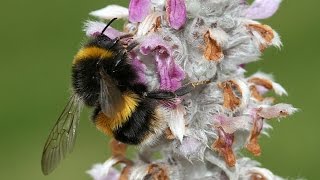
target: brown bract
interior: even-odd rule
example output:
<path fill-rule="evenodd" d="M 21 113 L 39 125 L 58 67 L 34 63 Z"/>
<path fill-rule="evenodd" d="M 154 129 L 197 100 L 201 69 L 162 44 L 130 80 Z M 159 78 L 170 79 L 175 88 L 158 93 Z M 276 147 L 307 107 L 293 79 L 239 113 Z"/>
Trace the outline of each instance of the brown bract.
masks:
<path fill-rule="evenodd" d="M 125 164 L 125 166 L 122 170 L 120 175 L 119 180 L 127 180 L 129 179 L 129 175 L 132 165 L 133 167 L 133 162 L 125 157 L 126 155 L 126 153 L 127 145 L 118 141 L 114 139 L 113 138 L 110 142 L 110 146 L 113 159 L 114 158 L 117 160 L 114 165 L 116 165 L 120 163 L 123 164 Z"/>
<path fill-rule="evenodd" d="M 153 30 L 154 32 L 158 32 L 159 30 L 160 27 L 161 29 L 161 16 L 158 16 L 156 19 Z"/>
<path fill-rule="evenodd" d="M 168 169 L 168 168 L 163 165 L 154 164 L 150 164 L 148 167 L 147 171 L 147 175 L 143 178 L 146 180 L 169 180 L 168 171 L 167 173 Z"/>
<path fill-rule="evenodd" d="M 117 156 L 116 159 L 118 160 L 116 164 L 115 165 L 119 164 L 120 163 L 125 165 L 122 170 L 120 174 L 119 180 L 127 180 L 129 179 L 129 175 L 131 171 L 133 164 L 134 164 L 133 161 L 130 160 L 123 156 Z"/>
<path fill-rule="evenodd" d="M 262 96 L 262 95 L 258 90 L 256 86 L 257 85 L 262 86 L 267 89 L 270 90 L 274 89 L 273 88 L 272 82 L 269 80 L 261 78 L 255 77 L 248 79 L 249 84 L 250 83 L 251 83 L 255 84 L 250 86 L 250 90 L 252 97 L 253 97 L 258 101 L 262 101 L 266 99 L 266 97 Z M 268 99 L 271 103 L 272 102 L 275 100 L 273 97 L 269 97 Z"/>
<path fill-rule="evenodd" d="M 129 175 L 132 167 L 130 166 L 125 166 L 122 170 L 120 175 L 119 180 L 128 180 L 129 179 Z"/>
<path fill-rule="evenodd" d="M 250 86 L 251 97 L 252 96 L 253 97 L 258 101 L 263 101 L 264 99 L 264 97 L 262 96 L 254 85 Z"/>
<path fill-rule="evenodd" d="M 224 157 L 226 164 L 230 167 L 231 167 L 235 166 L 236 160 L 234 153 L 232 149 L 232 145 L 234 140 L 234 134 L 231 134 L 225 133 L 221 127 L 219 127 L 218 130 L 219 137 L 218 138 L 212 145 L 211 148 L 217 151 Z"/>
<path fill-rule="evenodd" d="M 228 109 L 233 110 L 234 110 L 239 106 L 241 102 L 239 96 L 238 98 L 234 91 L 236 90 L 240 92 L 241 94 L 241 90 L 239 86 L 234 82 L 230 80 L 230 81 L 223 82 L 217 85 L 223 90 L 224 103 L 223 106 Z"/>
<path fill-rule="evenodd" d="M 273 30 L 270 26 L 262 24 L 249 24 L 248 27 L 251 30 L 258 32 L 261 36 L 266 42 L 266 43 L 271 44 L 273 39 L 274 39 L 274 35 Z"/>
<path fill-rule="evenodd" d="M 267 180 L 267 178 L 261 174 L 257 173 L 252 173 L 250 177 L 250 180 Z"/>
<path fill-rule="evenodd" d="M 250 78 L 248 81 L 248 82 L 258 85 L 260 85 L 270 90 L 274 88 L 273 87 L 272 82 L 266 79 L 259 78 L 257 77 L 252 77 L 254 78 Z"/>
<path fill-rule="evenodd" d="M 220 61 L 223 56 L 222 48 L 221 47 L 213 37 L 211 36 L 210 31 L 207 31 L 204 35 L 205 48 L 204 52 L 204 56 L 207 60 L 212 61 Z"/>
<path fill-rule="evenodd" d="M 127 145 L 118 141 L 114 139 L 113 138 L 110 142 L 110 144 L 112 156 L 125 156 L 126 154 Z"/>
<path fill-rule="evenodd" d="M 267 47 L 266 45 L 262 44 L 260 44 L 259 48 L 260 52 L 264 52 Z"/>
<path fill-rule="evenodd" d="M 165 135 L 166 139 L 171 140 L 175 139 L 175 137 L 172 132 L 170 128 L 167 128 L 165 131 Z"/>
<path fill-rule="evenodd" d="M 258 139 L 260 135 L 263 125 L 263 120 L 262 118 L 258 118 L 256 119 L 255 119 L 253 123 L 254 123 L 253 126 L 252 130 L 251 130 L 248 144 L 246 146 L 247 150 L 253 154 L 255 156 L 259 156 L 261 153 L 261 148 L 258 142 Z"/>

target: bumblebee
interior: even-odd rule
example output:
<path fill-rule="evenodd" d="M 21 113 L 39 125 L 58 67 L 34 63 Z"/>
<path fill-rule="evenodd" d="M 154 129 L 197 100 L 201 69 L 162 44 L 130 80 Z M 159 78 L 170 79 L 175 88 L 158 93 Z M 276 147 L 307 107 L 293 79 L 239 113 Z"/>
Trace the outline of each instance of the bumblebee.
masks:
<path fill-rule="evenodd" d="M 72 68 L 72 82 L 73 94 L 54 126 L 45 144 L 41 160 L 42 172 L 46 175 L 52 172 L 66 155 L 71 152 L 74 146 L 82 104 L 94 108 L 92 119 L 98 129 L 108 135 L 112 136 L 119 141 L 128 144 L 138 145 L 150 143 L 154 137 L 162 133 L 165 126 L 161 113 L 162 102 L 171 100 L 188 93 L 198 86 L 210 82 L 208 81 L 187 84 L 174 92 L 161 90 L 148 92 L 146 85 L 136 82 L 137 74 L 131 65 L 127 54 L 139 44 L 137 43 L 125 44 L 121 39 L 131 37 L 127 34 L 114 39 L 111 39 L 103 33 L 116 18 L 106 25 L 102 32 L 89 40 L 87 44 L 82 47 L 74 57 Z"/>

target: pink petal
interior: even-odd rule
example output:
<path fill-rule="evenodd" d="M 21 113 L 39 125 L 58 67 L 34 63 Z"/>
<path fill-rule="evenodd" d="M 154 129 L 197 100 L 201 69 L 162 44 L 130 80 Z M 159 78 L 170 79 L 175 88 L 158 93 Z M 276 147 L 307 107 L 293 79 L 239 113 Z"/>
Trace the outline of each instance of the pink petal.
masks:
<path fill-rule="evenodd" d="M 235 133 L 238 130 L 249 129 L 249 122 L 251 121 L 251 117 L 247 116 L 229 117 L 223 114 L 219 114 L 221 115 L 214 115 L 214 121 L 213 123 L 215 127 L 221 127 L 226 133 L 231 134 Z"/>
<path fill-rule="evenodd" d="M 150 0 L 131 0 L 129 6 L 129 21 L 132 22 L 142 22 L 147 15 L 149 14 L 150 10 L 151 4 Z"/>
<path fill-rule="evenodd" d="M 262 95 L 268 92 L 269 90 L 263 86 L 259 85 L 254 86 L 256 87 L 258 92 Z"/>
<path fill-rule="evenodd" d="M 132 52 L 129 55 L 129 57 L 132 61 L 132 63 L 131 63 L 135 71 L 136 73 L 137 71 L 138 79 L 137 78 L 136 83 L 139 83 L 146 84 L 146 77 L 145 75 L 146 65 L 142 63 L 140 59 L 137 55 L 136 53 Z"/>
<path fill-rule="evenodd" d="M 278 9 L 281 2 L 281 0 L 255 0 L 252 4 L 247 10 L 246 15 L 247 18 L 254 19 L 265 19 L 271 17 L 277 10 Z"/>
<path fill-rule="evenodd" d="M 102 31 L 106 25 L 105 23 L 92 21 L 89 21 L 85 23 L 85 26 L 84 31 L 85 31 L 87 36 L 91 37 L 97 35 L 97 34 L 101 34 Z M 113 39 L 121 35 L 122 33 L 113 28 L 109 26 L 105 32 L 104 31 L 104 35 L 108 36 L 111 39 Z"/>
<path fill-rule="evenodd" d="M 173 58 L 172 57 L 172 51 L 171 47 L 166 44 L 160 37 L 156 36 L 152 36 L 148 38 L 141 44 L 140 48 L 140 52 L 144 55 L 147 55 L 152 53 L 153 56 L 154 54 L 157 70 L 158 75 L 159 73 L 160 83 L 160 89 L 173 91 L 179 89 L 177 88 L 181 87 L 181 83 L 185 76 L 184 72 L 180 66 L 176 64 L 175 63 Z"/>
<path fill-rule="evenodd" d="M 187 15 L 186 9 L 185 0 L 167 0 L 166 9 L 168 21 L 171 27 L 178 30 L 179 29 L 186 23 Z"/>
<path fill-rule="evenodd" d="M 292 106 L 293 105 L 280 103 L 270 107 L 262 107 L 257 110 L 257 114 L 261 117 L 265 118 L 266 119 L 280 118 L 285 117 L 292 114 L 298 110 Z"/>

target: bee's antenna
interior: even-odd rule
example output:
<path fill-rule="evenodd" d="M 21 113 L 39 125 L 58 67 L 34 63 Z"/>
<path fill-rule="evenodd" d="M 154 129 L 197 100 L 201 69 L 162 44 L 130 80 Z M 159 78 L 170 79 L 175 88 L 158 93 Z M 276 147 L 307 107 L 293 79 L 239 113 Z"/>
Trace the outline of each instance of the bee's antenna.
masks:
<path fill-rule="evenodd" d="M 109 22 L 104 28 L 101 33 L 102 36 L 103 34 L 106 30 L 113 22 L 114 21 L 118 18 L 114 18 L 110 21 Z"/>

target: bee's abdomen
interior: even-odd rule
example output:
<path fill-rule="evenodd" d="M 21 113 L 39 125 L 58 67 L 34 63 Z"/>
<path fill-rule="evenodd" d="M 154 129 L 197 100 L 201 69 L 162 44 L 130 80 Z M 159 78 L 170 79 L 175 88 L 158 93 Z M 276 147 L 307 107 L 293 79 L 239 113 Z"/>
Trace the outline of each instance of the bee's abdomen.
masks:
<path fill-rule="evenodd" d="M 151 134 L 156 134 L 156 129 L 158 129 L 159 123 L 159 114 L 157 111 L 154 101 L 145 99 L 140 101 L 134 109 L 127 118 L 122 119 L 114 118 L 107 118 L 101 111 L 99 106 L 95 110 L 92 118 L 98 129 L 99 129 L 103 132 L 108 135 L 112 135 L 117 140 L 124 143 L 137 145 L 143 143 L 147 139 L 153 135 Z"/>
<path fill-rule="evenodd" d="M 115 139 L 121 142 L 128 144 L 136 144 L 134 145 L 140 144 L 150 135 L 154 133 L 153 128 L 157 128 L 152 125 L 157 123 L 154 122 L 159 120 L 155 111 L 155 107 L 152 102 L 146 100 L 139 102 L 139 105 L 126 122 L 120 127 L 113 130 L 113 134 Z"/>

